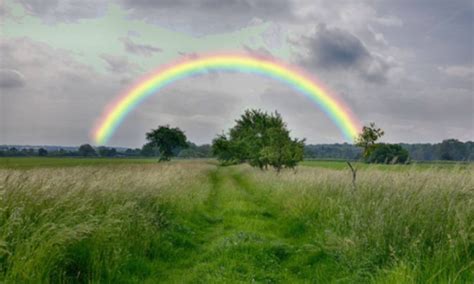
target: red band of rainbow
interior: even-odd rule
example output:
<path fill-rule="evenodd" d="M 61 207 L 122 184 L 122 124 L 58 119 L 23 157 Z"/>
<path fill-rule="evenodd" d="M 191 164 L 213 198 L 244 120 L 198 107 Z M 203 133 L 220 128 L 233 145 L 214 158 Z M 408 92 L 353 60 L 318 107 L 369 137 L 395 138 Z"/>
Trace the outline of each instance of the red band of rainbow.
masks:
<path fill-rule="evenodd" d="M 282 82 L 308 97 L 325 112 L 340 130 L 346 140 L 351 143 L 360 130 L 360 123 L 343 101 L 327 91 L 318 83 L 303 72 L 272 59 L 256 57 L 245 55 L 212 55 L 184 60 L 160 69 L 142 80 L 108 107 L 104 111 L 92 133 L 94 141 L 98 144 L 106 144 L 110 138 L 128 114 L 144 100 L 172 82 L 197 74 L 204 74 L 210 71 L 230 71 L 257 74 L 272 78 Z"/>

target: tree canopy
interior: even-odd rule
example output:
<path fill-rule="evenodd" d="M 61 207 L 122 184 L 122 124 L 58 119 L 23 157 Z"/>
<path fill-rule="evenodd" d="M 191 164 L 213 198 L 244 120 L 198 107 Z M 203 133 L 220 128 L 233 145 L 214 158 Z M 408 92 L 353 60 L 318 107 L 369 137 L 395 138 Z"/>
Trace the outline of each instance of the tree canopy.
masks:
<path fill-rule="evenodd" d="M 84 144 L 80 146 L 78 150 L 80 156 L 88 157 L 93 156 L 97 156 L 97 154 L 94 148 L 89 144 Z"/>
<path fill-rule="evenodd" d="M 152 130 L 146 134 L 146 138 L 148 142 L 144 148 L 152 148 L 156 147 L 158 149 L 160 156 L 160 161 L 168 161 L 172 157 L 180 150 L 188 147 L 187 139 L 183 131 L 178 128 L 172 128 L 168 125 L 164 126 L 160 126 L 156 129 Z"/>
<path fill-rule="evenodd" d="M 376 127 L 375 123 L 371 122 L 368 126 L 363 126 L 362 132 L 360 133 L 356 139 L 356 145 L 362 148 L 363 148 L 363 157 L 367 159 L 370 155 L 376 143 L 376 141 L 384 135 L 384 131 L 380 128 Z"/>
<path fill-rule="evenodd" d="M 409 152 L 400 145 L 396 144 L 376 143 L 384 134 L 384 131 L 380 128 L 376 127 L 375 123 L 370 123 L 369 126 L 364 126 L 361 132 L 356 139 L 356 146 L 363 148 L 362 158 L 369 163 L 388 163 L 392 164 L 397 163 L 403 163 L 407 162 L 409 158 Z"/>
<path fill-rule="evenodd" d="M 304 145 L 304 140 L 292 139 L 289 131 L 281 116 L 278 112 L 273 113 L 269 113 L 258 110 L 246 110 L 244 114 L 236 121 L 236 125 L 230 129 L 228 135 L 222 134 L 216 137 L 213 141 L 212 147 L 213 153 L 222 163 L 236 163 L 247 162 L 252 166 L 265 170 L 269 166 L 273 167 L 278 171 L 285 167 L 292 168 L 296 166 L 298 162 L 303 159 Z"/>

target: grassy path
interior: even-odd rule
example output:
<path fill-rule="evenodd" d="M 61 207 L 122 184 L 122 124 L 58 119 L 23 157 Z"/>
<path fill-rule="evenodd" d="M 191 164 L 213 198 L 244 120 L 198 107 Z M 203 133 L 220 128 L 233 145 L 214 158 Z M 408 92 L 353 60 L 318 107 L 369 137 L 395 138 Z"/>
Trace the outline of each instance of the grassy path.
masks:
<path fill-rule="evenodd" d="M 269 200 L 264 191 L 259 190 L 250 184 L 248 180 L 234 168 L 220 168 L 210 173 L 211 189 L 203 211 L 192 220 L 190 225 L 198 230 L 192 233 L 195 241 L 190 245 L 184 245 L 183 250 L 175 255 L 164 271 L 162 262 L 162 277 L 171 283 L 178 282 L 218 283 L 227 282 L 246 282 L 273 283 L 281 280 L 281 264 L 289 257 L 291 246 L 284 240 L 278 216 L 279 211 Z"/>

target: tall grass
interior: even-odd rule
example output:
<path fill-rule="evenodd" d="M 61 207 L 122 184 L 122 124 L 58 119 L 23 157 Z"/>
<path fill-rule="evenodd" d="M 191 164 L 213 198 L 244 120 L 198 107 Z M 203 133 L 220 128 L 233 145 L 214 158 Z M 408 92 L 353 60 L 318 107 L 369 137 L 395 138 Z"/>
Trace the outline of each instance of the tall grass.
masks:
<path fill-rule="evenodd" d="M 186 280 L 197 282 L 245 282 L 392 283 L 472 283 L 474 278 L 474 181 L 473 168 L 469 166 L 445 168 L 392 170 L 366 167 L 358 171 L 356 191 L 352 190 L 350 173 L 346 171 L 314 167 L 300 167 L 297 171 L 265 172 L 242 166 L 220 168 L 205 162 L 181 162 L 162 164 L 120 164 L 62 168 L 0 169 L 0 282 L 18 283 L 75 282 L 137 283 L 146 282 L 180 282 Z"/>
<path fill-rule="evenodd" d="M 309 265 L 308 274 L 325 282 L 345 278 L 365 282 L 369 279 L 377 283 L 472 283 L 474 279 L 474 177 L 472 169 L 452 167 L 450 170 L 434 169 L 422 171 L 411 171 L 363 170 L 358 174 L 356 191 L 350 191 L 350 173 L 343 171 L 336 171 L 320 169 L 300 168 L 297 173 L 287 172 L 277 177 L 274 173 L 255 172 L 247 169 L 248 174 L 254 182 L 255 186 L 269 190 L 281 207 L 286 219 L 288 235 L 299 236 L 308 246 L 308 250 L 301 256 L 307 264 L 313 264 L 314 259 L 325 259 L 323 266 Z"/>
<path fill-rule="evenodd" d="M 10 282 L 68 282 L 72 281 L 87 282 L 100 280 L 112 282 L 127 279 L 132 275 L 143 276 L 151 272 L 146 264 L 160 253 L 159 233 L 168 225 L 167 210 L 179 210 L 173 207 L 189 208 L 198 203 L 207 195 L 206 187 L 199 186 L 204 181 L 208 165 L 195 163 L 181 163 L 178 165 L 140 165 L 105 167 L 80 167 L 64 169 L 39 169 L 22 171 L 14 170 L 0 170 L 0 278 Z"/>

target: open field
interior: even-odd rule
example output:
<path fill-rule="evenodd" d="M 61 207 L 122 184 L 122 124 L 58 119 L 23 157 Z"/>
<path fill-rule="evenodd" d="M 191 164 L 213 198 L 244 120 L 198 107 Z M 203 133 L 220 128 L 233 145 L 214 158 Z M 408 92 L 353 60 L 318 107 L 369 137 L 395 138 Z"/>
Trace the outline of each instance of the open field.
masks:
<path fill-rule="evenodd" d="M 64 157 L 55 158 L 53 157 L 22 157 L 18 158 L 4 157 L 0 157 L 0 168 L 9 169 L 26 169 L 52 167 L 57 168 L 66 167 L 89 166 L 108 166 L 121 165 L 157 163 L 157 158 L 86 158 Z M 414 162 L 409 165 L 377 165 L 353 162 L 359 169 L 374 169 L 395 171 L 400 170 L 410 170 L 415 169 L 419 170 L 430 169 L 472 169 L 474 164 L 466 162 L 460 162 L 434 161 L 432 162 Z M 316 167 L 339 170 L 348 170 L 345 160 L 305 160 L 300 165 L 311 167 Z M 209 162 L 216 161 L 212 159 L 199 159 L 200 161 Z"/>
<path fill-rule="evenodd" d="M 295 171 L 285 171 L 279 175 L 272 171 L 264 172 L 246 166 L 218 167 L 214 161 L 176 161 L 160 164 L 148 159 L 47 159 L 11 159 L 7 165 L 0 159 L 0 282 L 32 282 L 209 283 L 310 283 L 472 283 L 474 275 L 474 169 L 472 165 L 359 166 L 356 192 L 351 189 L 350 173 L 342 162 L 306 162 Z"/>

